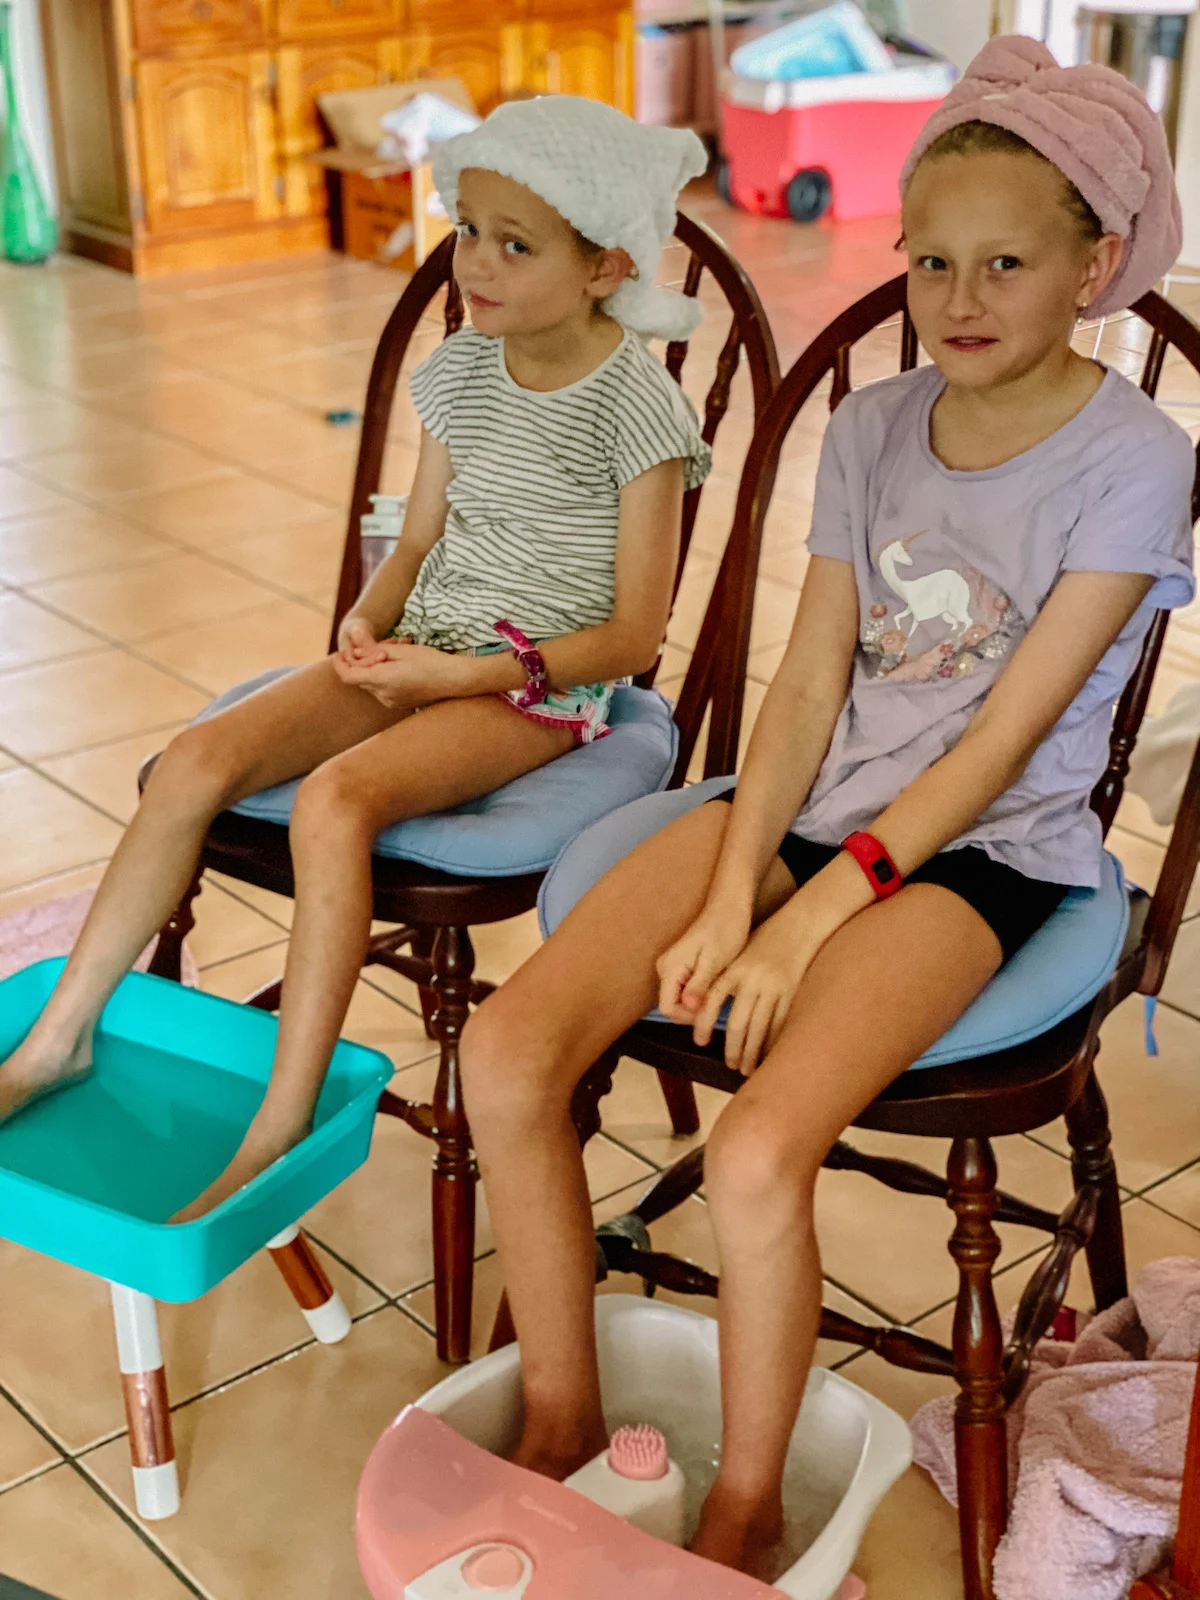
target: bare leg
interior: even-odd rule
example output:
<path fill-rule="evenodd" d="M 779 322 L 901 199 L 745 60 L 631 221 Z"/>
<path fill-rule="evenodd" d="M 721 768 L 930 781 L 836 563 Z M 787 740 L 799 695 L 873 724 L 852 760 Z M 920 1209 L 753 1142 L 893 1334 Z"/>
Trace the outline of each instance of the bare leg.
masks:
<path fill-rule="evenodd" d="M 187 729 L 172 742 L 153 771 L 140 807 L 118 846 L 60 982 L 28 1037 L 0 1068 L 0 1121 L 43 1093 L 68 1081 L 90 1068 L 92 1031 L 105 1002 L 145 945 L 173 911 L 195 872 L 204 835 L 214 815 L 239 798 L 303 772 L 394 722 L 397 716 L 360 689 L 343 685 L 327 660 L 301 671 L 204 724 Z"/>
<path fill-rule="evenodd" d="M 440 702 L 327 762 L 304 781 L 292 812 L 291 833 L 296 906 L 283 983 L 276 1054 L 267 1095 L 231 1165 L 174 1220 L 185 1221 L 209 1211 L 295 1145 L 310 1130 L 316 1102 L 366 954 L 373 906 L 371 847 L 376 835 L 390 823 L 474 799 L 561 755 L 571 746 L 571 734 L 521 717 L 495 697 Z"/>
<path fill-rule="evenodd" d="M 606 1438 L 595 1358 L 593 1225 L 578 1138 L 570 1117 L 570 1098 L 578 1080 L 620 1033 L 651 1006 L 656 996 L 655 961 L 699 912 L 713 871 L 730 808 L 711 804 L 687 815 L 655 835 L 610 872 L 577 906 L 555 934 L 501 990 L 486 1000 L 466 1027 L 462 1057 L 467 1105 L 521 1349 L 525 1407 L 524 1433 L 514 1460 L 551 1476 L 563 1478 L 602 1448 Z M 763 907 L 774 910 L 795 887 L 778 862 L 764 885 Z"/>
<path fill-rule="evenodd" d="M 786 1455 L 813 1355 L 821 1302 L 821 1268 L 813 1221 L 815 1186 L 823 1157 L 854 1116 L 944 1033 L 998 969 L 1001 949 L 989 927 L 963 900 L 937 885 L 911 885 L 892 900 L 866 910 L 831 938 L 805 976 L 777 1046 L 721 1115 L 706 1150 L 705 1185 L 721 1262 L 720 1339 L 724 1432 L 720 1473 L 706 1504 L 692 1549 L 710 1559 L 763 1576 L 782 1527 L 782 1483 Z M 872 973 L 868 1001 L 864 1001 L 863 971 Z"/>

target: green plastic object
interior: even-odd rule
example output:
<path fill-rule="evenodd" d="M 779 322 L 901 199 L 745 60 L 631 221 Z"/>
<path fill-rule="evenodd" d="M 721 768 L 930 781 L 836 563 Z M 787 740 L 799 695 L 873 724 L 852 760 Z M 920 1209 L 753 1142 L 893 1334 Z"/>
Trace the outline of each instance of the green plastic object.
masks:
<path fill-rule="evenodd" d="M 55 252 L 58 242 L 58 226 L 42 194 L 21 126 L 16 90 L 12 35 L 12 0 L 0 0 L 0 65 L 4 74 L 6 117 L 3 139 L 3 162 L 0 168 L 0 233 L 5 258 L 14 262 L 30 264 L 43 262 Z"/>
<path fill-rule="evenodd" d="M 86 1080 L 49 1096 L 0 1126 L 0 1236 L 166 1302 L 197 1299 L 295 1222 L 367 1158 L 378 1098 L 394 1072 L 386 1055 L 347 1041 L 338 1042 L 316 1112 L 314 1130 L 302 1143 L 206 1216 L 181 1226 L 165 1221 L 193 1198 L 226 1166 L 261 1100 L 270 1071 L 277 1025 L 271 1014 L 136 972 L 122 982 L 102 1015 L 95 1042 L 95 1069 Z M 0 1061 L 16 1047 L 44 1006 L 65 962 L 44 960 L 0 982 Z"/>

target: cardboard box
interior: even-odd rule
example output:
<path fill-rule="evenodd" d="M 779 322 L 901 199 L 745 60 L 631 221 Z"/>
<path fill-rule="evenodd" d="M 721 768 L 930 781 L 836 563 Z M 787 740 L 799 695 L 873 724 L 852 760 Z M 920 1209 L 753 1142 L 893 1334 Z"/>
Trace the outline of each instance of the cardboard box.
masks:
<path fill-rule="evenodd" d="M 410 170 L 406 162 L 380 159 L 374 153 L 383 133 L 381 118 L 422 91 L 431 91 L 468 110 L 475 110 L 468 89 L 459 78 L 440 78 L 329 93 L 318 97 L 319 108 L 337 144 L 314 153 L 311 160 L 339 176 L 342 246 L 347 254 L 412 272 L 453 228 L 432 186 L 431 168 L 427 163 Z"/>

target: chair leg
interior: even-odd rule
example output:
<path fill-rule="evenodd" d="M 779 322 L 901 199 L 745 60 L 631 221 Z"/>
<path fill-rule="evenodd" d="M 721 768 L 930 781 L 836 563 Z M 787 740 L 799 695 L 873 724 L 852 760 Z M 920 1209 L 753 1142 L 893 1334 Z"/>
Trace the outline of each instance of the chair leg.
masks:
<path fill-rule="evenodd" d="M 466 928 L 445 927 L 437 930 L 432 951 L 434 1004 L 430 1024 L 440 1047 L 440 1066 L 433 1099 L 433 1137 L 436 1143 L 432 1181 L 435 1317 L 438 1357 L 445 1362 L 460 1363 L 469 1361 L 473 1288 L 477 1167 L 463 1101 L 459 1061 L 459 1042 L 469 1014 L 475 954 Z"/>
<path fill-rule="evenodd" d="M 949 1248 L 959 1270 L 959 1290 L 953 1326 L 953 1348 L 959 1391 L 955 1417 L 956 1452 L 962 1565 L 966 1600 L 994 1600 L 992 1560 L 1007 1519 L 1007 1449 L 1003 1375 L 1003 1336 L 992 1284 L 992 1269 L 1002 1247 L 991 1222 L 997 1206 L 995 1158 L 988 1139 L 960 1137 L 953 1142 L 947 1167 L 948 1201 L 956 1218 Z"/>
<path fill-rule="evenodd" d="M 138 1514 L 144 1521 L 168 1518 L 179 1510 L 180 1496 L 167 1389 L 155 1302 L 148 1295 L 112 1282 L 110 1288 L 131 1456 L 135 1503 Z"/>
<path fill-rule="evenodd" d="M 418 989 L 426 1033 L 430 1039 L 437 1039 L 433 1024 L 436 999 L 432 986 L 427 984 L 419 984 Z M 421 928 L 415 933 L 410 946 L 413 955 L 427 961 L 432 961 L 435 930 Z"/>
<path fill-rule="evenodd" d="M 293 1224 L 268 1242 L 267 1249 L 318 1342 L 333 1344 L 345 1338 L 351 1327 L 351 1319 L 342 1299 L 330 1282 L 318 1258 L 297 1224 Z"/>
<path fill-rule="evenodd" d="M 1072 1172 L 1077 1189 L 1091 1184 L 1098 1189 L 1098 1207 L 1094 1229 L 1086 1251 L 1096 1310 L 1103 1310 L 1128 1295 L 1128 1288 L 1119 1187 L 1111 1147 L 1108 1108 L 1094 1069 L 1094 1061 L 1081 1095 L 1065 1114 L 1072 1155 Z"/>
<path fill-rule="evenodd" d="M 700 1130 L 700 1118 L 693 1085 L 690 1080 L 674 1073 L 659 1070 L 658 1077 L 671 1120 L 674 1134 L 678 1137 L 691 1137 Z"/>
<path fill-rule="evenodd" d="M 156 947 L 148 969 L 151 974 L 178 982 L 182 982 L 182 953 L 184 940 L 196 925 L 191 906 L 202 888 L 202 869 L 198 869 L 187 890 L 173 914 L 160 931 Z"/>

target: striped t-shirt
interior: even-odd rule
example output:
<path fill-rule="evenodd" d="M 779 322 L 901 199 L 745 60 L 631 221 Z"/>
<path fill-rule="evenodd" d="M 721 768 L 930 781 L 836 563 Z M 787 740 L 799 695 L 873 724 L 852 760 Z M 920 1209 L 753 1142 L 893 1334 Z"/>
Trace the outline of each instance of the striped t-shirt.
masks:
<path fill-rule="evenodd" d="M 422 564 L 397 632 L 455 652 L 498 642 L 493 624 L 503 617 L 538 641 L 561 636 L 609 621 L 613 611 L 620 490 L 663 460 L 683 459 L 685 487 L 702 484 L 712 461 L 689 400 L 644 343 L 628 331 L 615 351 L 586 377 L 555 391 L 537 392 L 517 386 L 506 368 L 503 340 L 465 329 L 445 340 L 411 377 L 412 398 L 425 428 L 449 449 L 453 470 L 445 531 Z"/>

